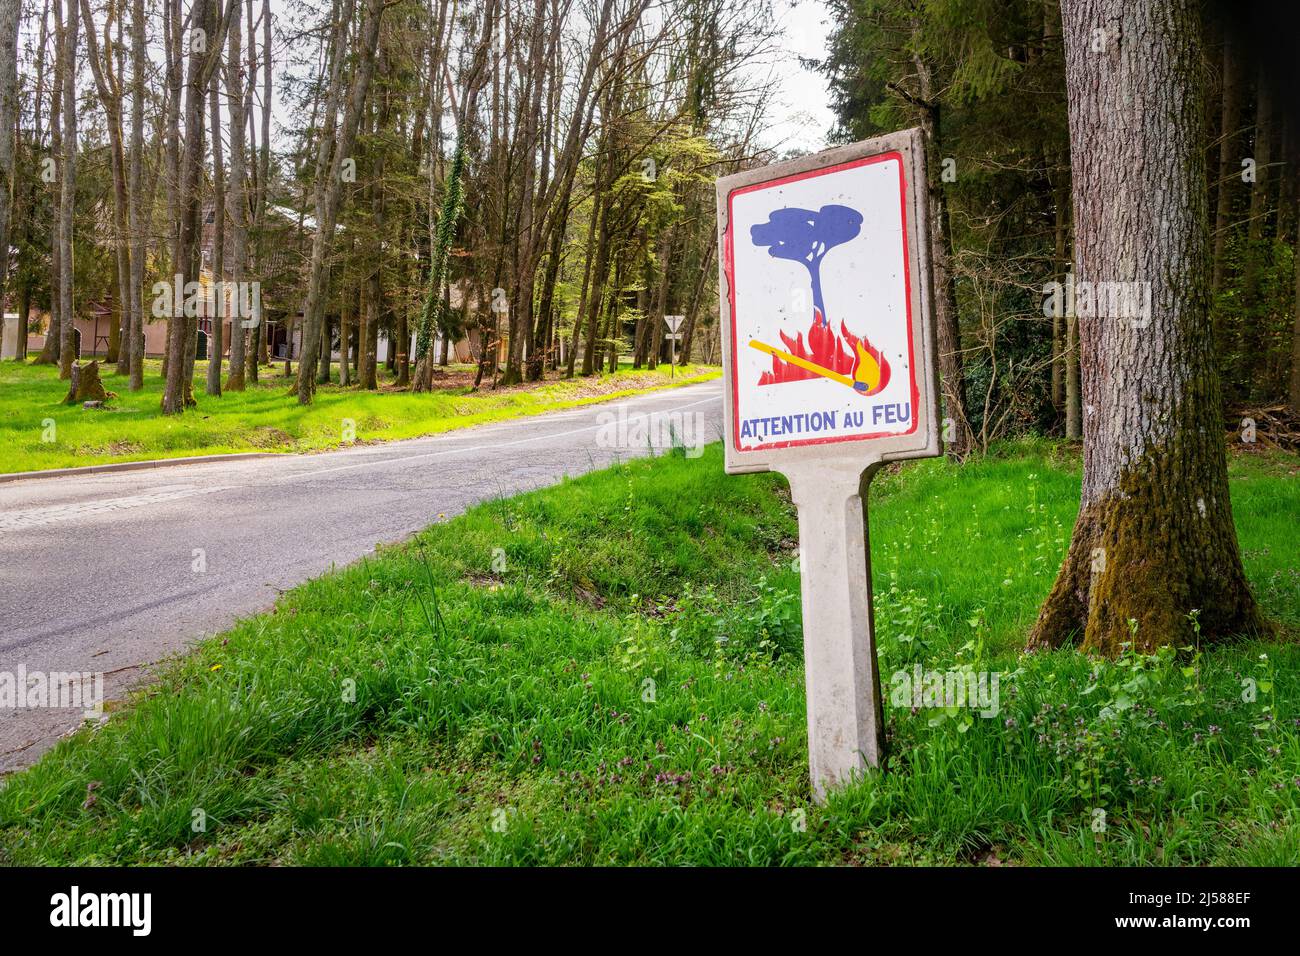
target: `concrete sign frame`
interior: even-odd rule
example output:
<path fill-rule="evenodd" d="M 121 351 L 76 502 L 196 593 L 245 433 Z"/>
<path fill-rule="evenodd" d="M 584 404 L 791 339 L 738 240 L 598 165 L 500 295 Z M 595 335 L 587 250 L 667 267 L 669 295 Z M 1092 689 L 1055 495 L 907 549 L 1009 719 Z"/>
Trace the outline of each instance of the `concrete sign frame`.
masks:
<path fill-rule="evenodd" d="M 799 516 L 800 560 L 811 776 L 816 798 L 884 759 L 884 739 L 872 609 L 866 506 L 868 482 L 882 463 L 941 455 L 937 341 L 932 305 L 932 271 L 923 133 L 912 129 L 718 179 L 719 301 L 724 370 L 725 467 L 728 474 L 776 471 L 787 477 Z M 804 297 L 811 282 L 812 303 Z"/>

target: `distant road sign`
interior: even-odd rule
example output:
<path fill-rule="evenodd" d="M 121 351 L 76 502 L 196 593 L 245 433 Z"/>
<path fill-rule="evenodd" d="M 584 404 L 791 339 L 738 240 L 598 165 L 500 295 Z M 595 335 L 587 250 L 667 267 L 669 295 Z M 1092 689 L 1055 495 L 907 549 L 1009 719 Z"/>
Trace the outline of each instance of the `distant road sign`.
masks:
<path fill-rule="evenodd" d="M 664 320 L 668 327 L 671 333 L 677 333 L 680 326 L 684 320 L 684 315 L 665 315 Z"/>

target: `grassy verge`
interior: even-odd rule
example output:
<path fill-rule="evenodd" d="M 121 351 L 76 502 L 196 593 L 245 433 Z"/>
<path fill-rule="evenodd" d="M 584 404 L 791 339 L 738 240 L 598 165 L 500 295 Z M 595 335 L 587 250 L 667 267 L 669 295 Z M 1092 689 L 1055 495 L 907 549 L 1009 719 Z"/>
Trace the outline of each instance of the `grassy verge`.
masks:
<path fill-rule="evenodd" d="M 879 476 L 873 488 L 871 527 L 883 674 L 914 666 L 1001 671 L 1000 709 L 995 719 L 886 703 L 893 766 L 813 806 L 806 771 L 795 522 L 782 481 L 774 476 L 724 477 L 716 444 L 698 461 L 671 456 L 634 462 L 518 498 L 491 502 L 391 550 L 290 592 L 275 612 L 248 620 L 177 665 L 127 713 L 66 741 L 0 791 L 0 858 L 14 863 L 605 864 L 1031 863 L 1036 864 L 1292 864 L 1300 853 L 1300 715 L 1294 695 L 1300 670 L 1297 459 L 1282 456 L 1242 458 L 1232 468 L 1232 492 L 1247 569 L 1260 599 L 1287 636 L 1168 656 L 1091 660 L 1070 650 L 1022 655 L 1019 647 L 1062 557 L 1078 499 L 1078 460 L 1046 445 L 1017 446 L 963 468 L 932 460 Z"/>
<path fill-rule="evenodd" d="M 119 393 L 103 411 L 63 405 L 68 383 L 59 381 L 56 367 L 0 362 L 0 442 L 7 452 L 0 462 L 0 474 L 138 460 L 253 451 L 299 453 L 344 445 L 349 422 L 357 442 L 417 437 L 485 422 L 529 415 L 717 377 L 721 370 L 710 366 L 621 371 L 572 380 L 555 380 L 507 389 L 471 391 L 472 373 L 455 369 L 433 393 L 419 395 L 389 388 L 374 393 L 331 384 L 320 386 L 314 404 L 302 408 L 287 392 L 293 381 L 279 374 L 282 365 L 264 371 L 260 382 L 241 393 L 229 392 L 218 398 L 201 394 L 207 362 L 197 362 L 198 407 L 177 418 L 160 414 L 162 383 L 158 361 L 147 362 L 145 389 L 132 394 L 110 365 L 102 373 L 106 389 Z"/>

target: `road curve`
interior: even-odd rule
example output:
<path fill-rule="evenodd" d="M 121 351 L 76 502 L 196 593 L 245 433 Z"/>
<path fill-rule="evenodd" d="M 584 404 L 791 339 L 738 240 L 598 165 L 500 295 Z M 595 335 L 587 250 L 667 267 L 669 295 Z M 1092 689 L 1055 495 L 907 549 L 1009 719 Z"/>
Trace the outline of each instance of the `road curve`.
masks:
<path fill-rule="evenodd" d="M 279 592 L 374 551 L 376 544 L 400 541 L 443 515 L 453 516 L 484 500 L 529 490 L 649 452 L 638 430 L 610 426 L 611 418 L 644 415 L 650 425 L 672 421 L 678 433 L 712 442 L 721 438 L 721 382 L 711 382 L 450 432 L 439 436 L 357 447 L 319 454 L 196 464 L 137 471 L 24 480 L 0 485 L 0 675 L 102 671 L 110 700 L 143 677 L 146 667 L 273 604 Z M 0 705 L 0 774 L 29 764 L 84 719 L 81 710 Z M 639 448 L 621 439 L 638 438 Z"/>

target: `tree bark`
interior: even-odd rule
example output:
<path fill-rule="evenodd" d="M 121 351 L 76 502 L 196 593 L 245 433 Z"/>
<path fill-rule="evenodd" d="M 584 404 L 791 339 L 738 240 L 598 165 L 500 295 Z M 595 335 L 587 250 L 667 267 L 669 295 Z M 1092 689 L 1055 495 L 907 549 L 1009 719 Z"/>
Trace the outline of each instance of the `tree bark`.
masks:
<path fill-rule="evenodd" d="M 1294 282 L 1293 323 L 1290 378 L 1288 391 L 1290 408 L 1293 414 L 1300 415 L 1300 256 L 1293 256 Z M 1297 208 L 1297 221 L 1300 222 L 1300 208 Z"/>
<path fill-rule="evenodd" d="M 1200 14 L 1198 0 L 1065 0 L 1063 8 L 1069 118 L 1072 152 L 1077 282 L 1131 282 L 1150 289 L 1149 318 L 1080 315 L 1084 416 L 1084 468 L 1081 507 L 1064 565 L 1029 640 L 1032 645 L 1057 646 L 1081 634 L 1083 650 L 1114 654 L 1128 641 L 1143 649 L 1193 642 L 1191 615 L 1198 611 L 1201 641 L 1257 630 L 1263 626 L 1242 569 L 1229 497 L 1222 409 L 1209 312 L 1209 247 L 1203 123 L 1199 95 Z M 1108 30 L 1103 50 L 1094 52 L 1095 29 Z"/>
<path fill-rule="evenodd" d="M 1224 36 L 1223 55 L 1221 125 L 1215 217 L 1213 239 L 1213 266 L 1211 294 L 1216 295 L 1222 289 L 1225 272 L 1225 250 L 1230 226 L 1233 201 L 1241 174 L 1239 143 L 1242 96 L 1245 78 L 1243 57 L 1233 41 L 1233 30 L 1226 30 Z"/>
<path fill-rule="evenodd" d="M 232 309 L 229 370 L 225 388 L 232 391 L 243 391 L 245 387 L 245 361 L 246 322 L 254 317 L 244 314 L 243 305 L 250 304 L 252 296 L 244 297 L 241 287 L 245 280 L 248 249 L 249 206 L 246 186 L 245 115 L 245 94 L 241 45 L 241 19 L 237 14 L 232 18 L 227 37 L 226 78 L 230 119 L 229 189 L 226 196 L 231 232 L 231 277 L 241 307 Z M 250 45 L 255 41 L 250 34 Z"/>
<path fill-rule="evenodd" d="M 188 281 L 198 281 L 198 252 L 201 224 L 201 190 L 205 104 L 209 79 L 219 61 L 231 15 L 239 6 L 238 0 L 225 0 L 224 10 L 219 6 L 220 0 L 199 0 L 193 11 L 194 21 L 206 32 L 203 44 L 195 43 L 195 30 L 191 29 L 189 39 L 188 70 L 185 85 L 185 126 L 184 151 L 180 154 L 178 179 L 174 197 L 179 227 L 173 239 L 173 268 Z M 197 335 L 197 317 L 187 317 L 173 304 L 173 317 L 168 329 L 166 382 L 162 402 L 163 414 L 180 414 L 193 402 L 192 381 Z M 178 63 L 182 55 L 179 27 L 173 22 L 175 53 Z"/>
<path fill-rule="evenodd" d="M 207 395 L 221 396 L 221 378 L 224 348 L 223 341 L 223 324 L 228 310 L 224 274 L 224 254 L 226 202 L 219 99 L 220 85 L 219 70 L 212 73 L 209 88 L 213 169 L 213 242 L 211 271 L 214 294 L 212 313 L 209 317 L 209 363 L 206 374 L 205 388 Z M 237 314 L 232 321 L 232 337 L 239 320 Z M 234 16 L 234 22 L 239 23 L 239 16 Z"/>
<path fill-rule="evenodd" d="M 1052 318 L 1052 363 L 1050 379 L 1050 393 L 1053 406 L 1059 415 L 1063 415 L 1066 407 L 1065 388 L 1066 367 L 1069 362 L 1065 310 L 1055 309 Z M 1060 180 L 1064 178 L 1063 171 L 1056 167 L 1052 173 L 1057 181 L 1053 183 L 1054 215 L 1055 224 L 1054 233 L 1054 279 L 1064 282 L 1069 266 L 1067 255 L 1068 224 L 1067 219 L 1068 197 L 1068 185 Z M 1073 352 L 1073 359 L 1077 367 L 1077 352 Z"/>
<path fill-rule="evenodd" d="M 61 340 L 61 321 L 59 289 L 61 272 L 60 263 L 60 242 L 57 213 L 54 226 L 50 231 L 50 240 L 49 315 L 43 347 L 34 364 L 60 364 Z M 51 95 L 50 130 L 50 154 L 47 160 L 55 165 L 56 176 L 51 194 L 51 205 L 58 213 L 58 192 L 60 181 L 57 177 L 57 163 L 61 161 L 62 73 L 60 62 L 62 55 L 62 14 L 59 0 L 55 0 L 53 7 L 55 19 L 54 39 L 55 57 Z M 46 44 L 46 23 L 43 17 L 39 54 L 43 60 Z"/>
<path fill-rule="evenodd" d="M 91 67 L 97 93 L 105 113 L 110 151 L 113 198 L 114 249 L 117 273 L 118 313 L 116 321 L 111 325 L 107 363 L 116 363 L 118 375 L 129 375 L 129 353 L 121 347 L 121 329 L 126 328 L 128 343 L 132 311 L 126 170 L 122 125 L 122 89 L 115 71 L 110 31 L 118 12 L 111 4 L 105 24 L 105 42 L 102 61 L 89 0 L 80 0 L 81 15 L 86 27 L 87 60 Z"/>
<path fill-rule="evenodd" d="M 946 447 L 949 456 L 964 458 L 971 450 L 973 441 L 967 406 L 959 320 L 956 301 L 955 282 L 951 264 L 952 250 L 948 207 L 942 178 L 941 109 L 933 86 L 930 64 L 918 53 L 914 58 L 920 95 L 912 100 L 918 108 L 922 128 L 925 135 L 933 276 L 940 382 L 946 417 L 951 420 Z"/>
<path fill-rule="evenodd" d="M 339 383 L 342 388 L 351 385 L 351 342 L 352 330 L 351 301 L 349 296 L 344 295 L 339 318 L 340 357 L 339 368 Z"/>
<path fill-rule="evenodd" d="M 42 138 L 43 110 L 47 73 L 46 69 L 50 0 L 43 0 L 43 7 L 40 14 L 36 52 L 32 132 L 34 144 L 39 147 Z M 27 341 L 29 332 L 32 295 L 35 283 L 31 272 L 27 271 L 18 287 L 18 341 L 16 345 L 16 359 L 26 361 L 28 354 Z M 36 206 L 41 187 L 41 176 L 30 176 L 23 192 L 22 212 L 11 211 L 11 217 L 22 222 L 22 232 L 24 245 L 33 246 L 33 217 L 30 213 Z"/>
<path fill-rule="evenodd" d="M 14 134 L 17 109 L 17 83 L 16 54 L 19 13 L 19 0 L 0 0 L 0 305 L 5 301 L 9 259 L 10 237 L 9 227 L 11 198 L 14 192 Z M 24 341 L 15 344 L 15 357 L 21 358 Z M 0 344 L 3 344 L 3 324 L 0 320 Z"/>
<path fill-rule="evenodd" d="M 1242 392 L 1232 397 L 1241 399 L 1259 397 L 1260 370 L 1265 352 L 1262 331 L 1267 319 L 1268 304 L 1261 301 L 1261 274 L 1272 258 L 1268 240 L 1272 204 L 1270 194 L 1277 176 L 1271 166 L 1274 159 L 1275 119 L 1273 101 L 1267 76 L 1261 64 L 1256 77 L 1256 107 L 1254 149 L 1254 180 L 1250 185 L 1249 221 L 1242 279 L 1242 300 L 1245 310 L 1237 332 L 1232 375 L 1229 380 L 1229 389 L 1239 388 Z"/>
<path fill-rule="evenodd" d="M 60 69 L 63 79 L 63 163 L 60 180 L 59 245 L 60 249 L 59 294 L 61 319 L 60 338 L 60 379 L 70 378 L 74 357 L 73 254 L 77 145 L 76 88 L 76 60 L 80 18 L 76 3 L 70 1 L 68 5 Z M 56 16 L 61 3 L 55 2 Z"/>
<path fill-rule="evenodd" d="M 144 0 L 132 0 L 132 76 L 131 148 L 129 178 L 131 250 L 131 298 L 133 303 L 129 341 L 130 356 L 129 389 L 136 392 L 143 388 L 144 334 L 143 296 L 146 241 L 146 215 L 143 193 L 143 163 L 144 89 L 149 66 L 145 46 L 145 25 Z"/>
<path fill-rule="evenodd" d="M 1080 379 L 1080 342 L 1078 318 L 1072 314 L 1065 317 L 1065 349 L 1063 357 L 1064 371 L 1065 437 L 1070 440 L 1080 440 L 1083 436 Z"/>
<path fill-rule="evenodd" d="M 256 238 L 257 260 L 260 269 L 265 263 L 265 219 L 267 204 L 267 181 L 269 177 L 270 155 L 269 139 L 272 104 L 272 60 L 270 0 L 263 0 L 261 60 L 257 59 L 257 50 L 252 12 L 254 0 L 247 0 L 247 11 L 249 35 L 249 86 L 255 85 L 259 66 L 262 71 L 262 94 L 260 147 L 250 152 L 250 166 L 255 166 L 256 172 L 252 206 L 252 222 Z M 245 369 L 247 382 L 258 383 L 259 364 L 269 364 L 269 346 L 264 314 L 259 300 L 255 304 L 256 320 L 250 332 Z M 251 145 L 253 142 L 253 119 L 250 108 L 248 119 Z"/>

